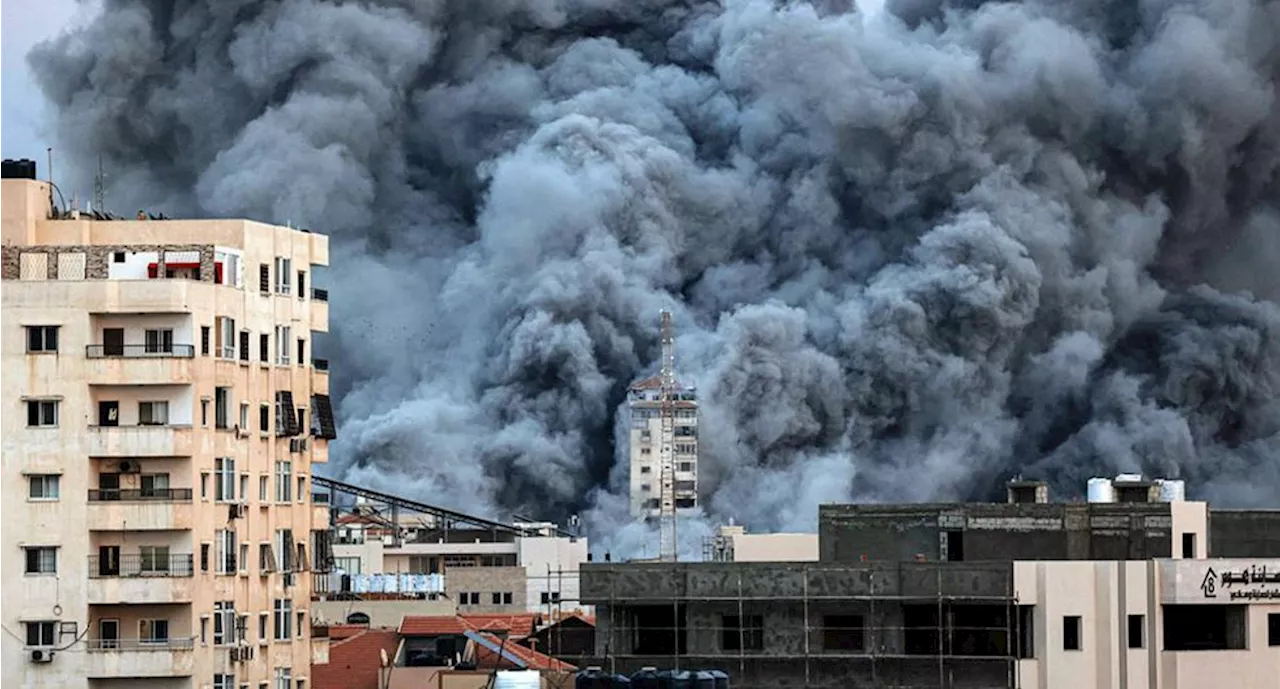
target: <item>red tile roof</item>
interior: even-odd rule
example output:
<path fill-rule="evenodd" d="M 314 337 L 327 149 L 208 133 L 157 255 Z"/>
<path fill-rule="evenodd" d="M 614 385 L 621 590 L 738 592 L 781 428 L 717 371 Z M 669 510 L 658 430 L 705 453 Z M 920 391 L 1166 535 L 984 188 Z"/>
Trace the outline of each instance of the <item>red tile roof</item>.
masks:
<path fill-rule="evenodd" d="M 508 640 L 504 644 L 502 639 L 492 634 L 482 633 L 481 635 L 504 652 L 516 657 L 525 663 L 528 669 L 539 670 L 573 671 L 578 669 L 573 665 Z M 496 653 L 480 644 L 473 644 L 475 655 L 475 660 L 478 668 L 490 668 L 495 667 Z M 505 658 L 496 664 L 502 668 L 510 668 L 515 665 Z"/>
<path fill-rule="evenodd" d="M 399 633 L 406 636 L 428 636 L 461 635 L 466 631 L 506 632 L 513 638 L 522 638 L 530 635 L 534 632 L 538 616 L 532 613 L 520 614 L 483 614 L 448 616 L 405 616 L 402 620 Z"/>
<path fill-rule="evenodd" d="M 379 689 L 379 670 L 381 663 L 380 650 L 385 650 L 389 658 L 393 658 L 398 648 L 399 636 L 393 629 L 366 629 L 352 636 L 334 641 L 332 626 L 330 632 L 329 663 L 322 665 L 313 665 L 311 671 L 312 689 Z"/>

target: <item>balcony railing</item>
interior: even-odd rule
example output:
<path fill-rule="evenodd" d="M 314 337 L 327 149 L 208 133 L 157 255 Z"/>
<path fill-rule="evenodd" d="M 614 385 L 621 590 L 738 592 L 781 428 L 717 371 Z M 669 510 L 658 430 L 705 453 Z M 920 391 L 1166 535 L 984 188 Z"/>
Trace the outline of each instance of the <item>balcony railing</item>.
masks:
<path fill-rule="evenodd" d="M 115 345 L 94 344 L 86 346 L 86 358 L 192 358 L 195 354 L 195 346 L 186 344 L 158 345 L 135 344 Z"/>
<path fill-rule="evenodd" d="M 318 371 L 329 371 L 329 361 L 326 359 L 315 358 L 312 361 L 313 368 Z"/>
<path fill-rule="evenodd" d="M 189 488 L 171 488 L 167 489 L 89 489 L 88 494 L 88 502 L 190 502 L 193 498 L 193 490 Z"/>
<path fill-rule="evenodd" d="M 91 639 L 86 642 L 89 651 L 98 652 L 114 652 L 118 651 L 135 652 L 177 650 L 188 650 L 194 647 L 194 637 L 179 637 L 177 638 L 155 639 Z"/>
<path fill-rule="evenodd" d="M 194 575 L 193 554 L 177 554 L 155 557 L 138 554 L 126 554 L 115 558 L 101 559 L 96 555 L 89 556 L 89 578 L 109 578 L 189 577 Z"/>
<path fill-rule="evenodd" d="M 312 296 L 313 300 L 325 302 L 329 301 L 328 300 L 328 292 L 326 289 L 312 288 Z"/>

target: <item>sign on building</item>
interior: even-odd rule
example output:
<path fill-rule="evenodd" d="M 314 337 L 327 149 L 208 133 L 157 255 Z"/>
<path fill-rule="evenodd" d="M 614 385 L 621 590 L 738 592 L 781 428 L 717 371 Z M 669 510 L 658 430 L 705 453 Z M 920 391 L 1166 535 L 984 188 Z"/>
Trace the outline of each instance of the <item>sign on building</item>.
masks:
<path fill-rule="evenodd" d="M 1217 559 L 1213 560 L 1167 560 L 1160 563 L 1162 568 L 1163 602 L 1178 604 L 1220 604 L 1265 603 L 1280 604 L 1280 559 L 1253 560 Z"/>

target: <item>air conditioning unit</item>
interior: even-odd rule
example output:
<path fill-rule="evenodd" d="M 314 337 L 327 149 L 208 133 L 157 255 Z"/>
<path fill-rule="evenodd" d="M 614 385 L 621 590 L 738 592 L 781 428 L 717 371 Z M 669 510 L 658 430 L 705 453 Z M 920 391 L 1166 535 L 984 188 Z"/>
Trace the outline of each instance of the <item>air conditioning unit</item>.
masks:
<path fill-rule="evenodd" d="M 231 503 L 229 506 L 229 519 L 245 518 L 247 512 L 247 505 L 243 503 Z"/>
<path fill-rule="evenodd" d="M 243 438 L 248 437 L 249 434 L 247 430 L 243 429 L 237 424 L 233 427 L 235 438 Z"/>
<path fill-rule="evenodd" d="M 239 656 L 241 661 L 246 661 L 253 660 L 255 656 L 255 647 L 248 645 L 248 642 L 243 642 L 239 649 Z"/>
<path fill-rule="evenodd" d="M 283 575 L 283 585 L 286 587 L 292 587 L 294 584 L 295 574 L 292 572 L 284 572 Z"/>
<path fill-rule="evenodd" d="M 139 462 L 130 460 L 121 460 L 118 464 L 118 469 L 120 473 L 137 473 L 141 471 L 141 467 Z"/>
<path fill-rule="evenodd" d="M 52 661 L 54 656 L 54 651 L 51 649 L 33 649 L 30 656 L 31 662 L 38 663 L 48 663 Z"/>
<path fill-rule="evenodd" d="M 242 659 L 241 653 L 241 649 L 237 647 L 233 647 L 229 649 L 229 661 L 233 663 L 238 662 Z"/>

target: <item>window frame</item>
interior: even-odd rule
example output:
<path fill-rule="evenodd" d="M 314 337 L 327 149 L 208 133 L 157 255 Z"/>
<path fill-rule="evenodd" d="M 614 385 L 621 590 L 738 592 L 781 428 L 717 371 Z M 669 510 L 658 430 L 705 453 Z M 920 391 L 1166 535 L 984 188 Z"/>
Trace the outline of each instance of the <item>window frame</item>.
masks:
<path fill-rule="evenodd" d="M 25 327 L 26 333 L 26 354 L 55 354 L 59 353 L 60 325 L 30 325 Z M 48 345 L 52 339 L 52 347 Z"/>
<path fill-rule="evenodd" d="M 56 502 L 60 500 L 60 474 L 28 474 L 28 501 L 37 502 Z M 41 487 L 41 494 L 37 496 L 36 491 L 37 482 Z M 50 494 L 49 488 L 51 484 L 53 489 Z"/>

